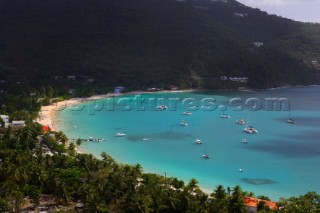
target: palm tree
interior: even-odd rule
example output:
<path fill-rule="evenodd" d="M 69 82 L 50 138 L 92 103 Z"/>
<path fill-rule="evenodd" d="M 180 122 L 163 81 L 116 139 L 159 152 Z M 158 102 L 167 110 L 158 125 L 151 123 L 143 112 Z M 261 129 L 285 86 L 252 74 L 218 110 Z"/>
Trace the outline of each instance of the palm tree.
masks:
<path fill-rule="evenodd" d="M 79 137 L 76 141 L 77 151 L 78 153 L 78 148 L 82 143 L 81 139 Z"/>
<path fill-rule="evenodd" d="M 243 193 L 240 187 L 240 186 L 236 185 L 233 189 L 232 195 L 231 195 L 229 203 L 229 212 L 232 213 L 239 213 L 246 212 L 245 205 L 243 198 L 244 198 Z"/>

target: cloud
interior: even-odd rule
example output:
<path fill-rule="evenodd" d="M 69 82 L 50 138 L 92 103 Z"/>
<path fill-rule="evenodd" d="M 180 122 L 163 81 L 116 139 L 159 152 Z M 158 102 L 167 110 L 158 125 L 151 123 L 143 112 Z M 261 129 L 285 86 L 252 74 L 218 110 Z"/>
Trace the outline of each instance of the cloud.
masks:
<path fill-rule="evenodd" d="M 280 6 L 293 4 L 300 3 L 320 3 L 320 0 L 241 0 L 239 1 L 245 4 L 252 5 L 265 5 Z"/>

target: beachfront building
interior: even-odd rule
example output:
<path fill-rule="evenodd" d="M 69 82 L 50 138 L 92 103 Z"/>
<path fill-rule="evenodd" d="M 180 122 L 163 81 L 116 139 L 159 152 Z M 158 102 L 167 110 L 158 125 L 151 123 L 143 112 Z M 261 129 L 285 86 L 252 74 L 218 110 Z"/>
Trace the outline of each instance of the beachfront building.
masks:
<path fill-rule="evenodd" d="M 115 87 L 114 92 L 115 94 L 119 94 L 123 92 L 125 89 L 125 87 L 119 86 L 117 87 Z"/>
<path fill-rule="evenodd" d="M 275 211 L 279 209 L 277 203 L 272 201 L 264 200 L 256 198 L 248 197 L 244 197 L 244 204 L 245 202 L 247 212 L 252 213 L 257 213 L 258 209 L 258 206 L 260 202 L 263 202 L 265 206 L 268 206 L 271 210 Z"/>
<path fill-rule="evenodd" d="M 14 130 L 15 128 L 15 130 L 20 128 L 26 126 L 25 123 L 25 121 L 12 121 L 11 126 Z"/>
<path fill-rule="evenodd" d="M 256 47 L 261 47 L 265 44 L 262 42 L 253 42 L 253 45 Z"/>
<path fill-rule="evenodd" d="M 3 120 L 4 124 L 4 125 L 0 127 L 4 128 L 8 128 L 9 124 L 9 116 L 7 115 L 0 115 L 1 119 Z"/>

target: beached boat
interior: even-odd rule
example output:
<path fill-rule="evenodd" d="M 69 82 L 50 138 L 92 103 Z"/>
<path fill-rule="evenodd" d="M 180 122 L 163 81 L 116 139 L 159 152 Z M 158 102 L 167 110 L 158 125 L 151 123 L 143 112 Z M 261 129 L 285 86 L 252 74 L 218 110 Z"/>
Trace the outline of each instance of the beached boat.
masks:
<path fill-rule="evenodd" d="M 183 119 L 180 123 L 180 125 L 184 126 L 188 126 L 188 123 L 184 120 Z"/>
<path fill-rule="evenodd" d="M 227 115 L 223 113 L 223 114 L 220 115 L 220 118 L 224 118 L 228 119 L 232 117 L 228 115 Z"/>
<path fill-rule="evenodd" d="M 236 123 L 240 125 L 244 125 L 245 123 L 246 122 L 242 119 L 238 119 L 237 118 Z"/>
<path fill-rule="evenodd" d="M 248 127 L 244 128 L 244 130 L 246 133 L 253 134 L 258 134 L 258 130 L 251 126 L 246 126 Z"/>
<path fill-rule="evenodd" d="M 192 116 L 191 115 L 193 114 L 191 112 L 187 111 L 183 112 L 182 115 Z"/>
<path fill-rule="evenodd" d="M 127 134 L 121 133 L 116 133 L 116 135 L 114 136 L 118 137 L 122 137 L 126 135 Z"/>
<path fill-rule="evenodd" d="M 201 156 L 205 159 L 209 159 L 210 158 L 208 154 L 204 154 Z"/>
<path fill-rule="evenodd" d="M 202 144 L 202 141 L 200 139 L 196 139 L 195 142 L 195 144 Z"/>

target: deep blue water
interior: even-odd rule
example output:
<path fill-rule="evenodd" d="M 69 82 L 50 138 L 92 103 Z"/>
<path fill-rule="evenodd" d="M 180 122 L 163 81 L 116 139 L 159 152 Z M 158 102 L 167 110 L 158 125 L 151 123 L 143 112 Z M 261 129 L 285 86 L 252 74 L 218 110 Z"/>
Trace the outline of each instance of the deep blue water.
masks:
<path fill-rule="evenodd" d="M 146 171 L 175 176 L 187 181 L 195 177 L 204 189 L 211 191 L 219 184 L 232 187 L 238 184 L 246 191 L 252 191 L 257 195 L 265 195 L 275 199 L 281 197 L 296 196 L 311 191 L 320 192 L 320 95 L 320 87 L 311 86 L 309 87 L 274 89 L 251 92 L 221 92 L 165 93 L 145 94 L 141 95 L 150 105 L 144 110 L 134 105 L 134 109 L 127 110 L 120 106 L 112 110 L 112 103 L 117 103 L 119 99 L 127 101 L 133 99 L 137 102 L 137 96 L 125 96 L 93 102 L 86 103 L 69 110 L 64 110 L 57 113 L 56 126 L 65 132 L 69 138 L 105 138 L 106 141 L 98 143 L 83 143 L 82 149 L 98 157 L 102 151 L 106 151 L 119 162 L 133 164 L 140 163 Z M 192 112 L 192 116 L 185 116 L 180 114 L 186 110 L 187 102 L 181 102 L 187 98 L 193 98 L 198 101 L 207 98 L 215 98 L 214 110 L 199 109 Z M 241 97 L 244 101 L 255 97 L 263 107 L 259 110 L 249 110 L 249 103 L 243 111 L 236 108 L 240 102 L 233 101 L 230 105 L 229 100 Z M 290 111 L 288 102 L 284 101 L 280 111 L 267 109 L 269 105 L 265 98 L 287 98 L 290 102 Z M 242 118 L 259 130 L 259 134 L 255 135 L 246 134 L 243 130 L 244 126 L 234 123 L 237 118 Z M 149 98 L 163 98 L 170 109 L 162 111 L 154 111 L 155 103 Z M 290 113 L 297 123 L 293 125 L 286 122 Z M 222 110 L 232 118 L 228 119 L 219 118 Z M 184 127 L 179 124 L 183 118 L 190 126 Z M 124 132 L 126 137 L 114 137 L 117 132 Z M 202 140 L 203 145 L 197 145 L 193 142 L 198 138 Z M 204 153 L 211 155 L 209 160 L 201 158 Z M 175 108 L 173 102 L 170 98 L 179 98 Z M 243 138 L 249 140 L 248 144 L 241 143 Z M 207 104 L 208 99 L 201 103 Z M 244 172 L 239 172 L 240 167 Z"/>

